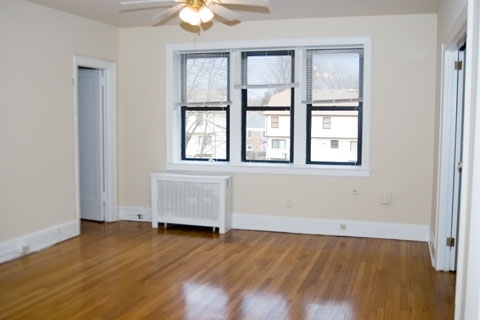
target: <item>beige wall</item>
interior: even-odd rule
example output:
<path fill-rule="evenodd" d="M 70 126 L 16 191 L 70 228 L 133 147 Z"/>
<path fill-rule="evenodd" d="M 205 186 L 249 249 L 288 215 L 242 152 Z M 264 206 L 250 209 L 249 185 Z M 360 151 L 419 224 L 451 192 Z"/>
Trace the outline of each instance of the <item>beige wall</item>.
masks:
<path fill-rule="evenodd" d="M 246 22 L 230 27 L 217 23 L 210 29 L 195 36 L 176 25 L 157 28 L 133 28 L 120 30 L 120 36 L 119 173 L 119 206 L 150 206 L 149 173 L 164 170 L 165 164 L 165 80 L 165 44 L 177 42 L 225 41 L 303 37 L 322 37 L 368 35 L 373 36 L 373 91 L 371 164 L 372 172 L 370 178 L 358 178 L 311 176 L 235 174 L 234 179 L 234 212 L 241 214 L 258 214 L 282 216 L 295 216 L 312 218 L 388 222 L 429 225 L 431 219 L 433 167 L 436 63 L 436 15 L 406 15 L 394 16 L 316 19 L 263 22 Z M 378 204 L 381 192 L 392 192 L 392 205 L 384 206 Z M 285 206 L 285 199 L 294 200 L 291 209 Z M 354 188 L 360 191 L 358 196 L 351 195 Z"/>
<path fill-rule="evenodd" d="M 73 72 L 73 54 L 115 61 L 118 54 L 118 29 L 33 4 L 23 0 L 0 0 L 0 6 L 0 206 L 0 242 L 77 219 L 75 194 L 74 159 L 74 104 L 72 80 Z"/>

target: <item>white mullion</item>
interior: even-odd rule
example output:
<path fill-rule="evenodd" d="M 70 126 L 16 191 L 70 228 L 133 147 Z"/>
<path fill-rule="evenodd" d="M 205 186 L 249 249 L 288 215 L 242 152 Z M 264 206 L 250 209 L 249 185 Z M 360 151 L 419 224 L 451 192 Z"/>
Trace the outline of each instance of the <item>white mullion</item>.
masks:
<path fill-rule="evenodd" d="M 230 87 L 230 100 L 232 101 L 230 107 L 230 163 L 235 164 L 241 163 L 241 124 L 242 120 L 241 103 L 241 93 L 240 89 L 235 88 L 234 83 L 237 83 L 241 81 L 241 54 L 240 50 L 235 50 L 231 52 Z"/>
<path fill-rule="evenodd" d="M 305 51 L 301 49 L 297 49 L 295 53 L 295 82 L 301 83 L 301 85 L 295 89 L 294 106 L 294 156 L 293 163 L 296 165 L 304 165 L 306 161 L 306 105 L 302 101 L 306 95 L 306 90 L 305 81 L 301 81 L 305 76 L 305 69 L 304 60 Z"/>

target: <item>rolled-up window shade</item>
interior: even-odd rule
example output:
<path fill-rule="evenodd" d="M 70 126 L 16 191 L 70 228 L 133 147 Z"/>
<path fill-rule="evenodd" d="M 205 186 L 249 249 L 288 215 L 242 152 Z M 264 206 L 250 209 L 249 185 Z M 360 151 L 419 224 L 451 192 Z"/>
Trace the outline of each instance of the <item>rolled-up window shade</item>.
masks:
<path fill-rule="evenodd" d="M 178 104 L 184 106 L 220 106 L 230 104 L 230 81 L 229 77 L 230 69 L 230 64 L 229 62 L 230 56 L 228 52 L 217 52 L 213 53 L 187 53 L 181 54 L 181 80 L 180 101 Z"/>
<path fill-rule="evenodd" d="M 259 89 L 264 88 L 281 89 L 285 89 L 297 86 L 299 85 L 294 82 L 295 66 L 293 59 L 294 55 L 294 50 L 273 50 L 271 51 L 250 51 L 242 53 L 242 65 L 241 84 L 235 86 L 235 88 L 248 89 Z"/>
<path fill-rule="evenodd" d="M 332 49 L 311 49 L 307 50 L 307 95 L 304 103 L 316 105 L 325 105 L 354 106 L 363 101 L 363 48 L 352 48 Z"/>

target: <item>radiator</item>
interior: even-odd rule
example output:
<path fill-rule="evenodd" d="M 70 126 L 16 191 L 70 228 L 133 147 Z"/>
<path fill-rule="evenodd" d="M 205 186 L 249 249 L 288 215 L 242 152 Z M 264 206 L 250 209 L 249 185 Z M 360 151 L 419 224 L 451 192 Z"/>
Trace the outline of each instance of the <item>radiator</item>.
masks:
<path fill-rule="evenodd" d="M 165 227 L 169 224 L 177 224 L 207 226 L 219 229 L 219 233 L 224 233 L 231 229 L 231 176 L 213 176 L 160 173 L 151 174 L 152 210 L 152 228 L 158 228 L 158 223 L 163 223 Z"/>

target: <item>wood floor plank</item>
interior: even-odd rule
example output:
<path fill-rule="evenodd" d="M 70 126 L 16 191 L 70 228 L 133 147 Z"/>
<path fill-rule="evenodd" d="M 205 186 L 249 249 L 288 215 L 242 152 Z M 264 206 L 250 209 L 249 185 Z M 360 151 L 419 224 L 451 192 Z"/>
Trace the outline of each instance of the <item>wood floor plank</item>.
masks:
<path fill-rule="evenodd" d="M 453 319 L 455 274 L 434 271 L 430 264 L 427 244 L 419 242 L 262 232 L 235 229 L 225 235 L 213 234 L 209 228 L 174 226 L 167 229 L 152 229 L 149 224 L 133 222 L 99 223 L 82 221 L 82 235 L 52 247 L 0 265 L 0 319 L 227 319 L 436 319 Z"/>

